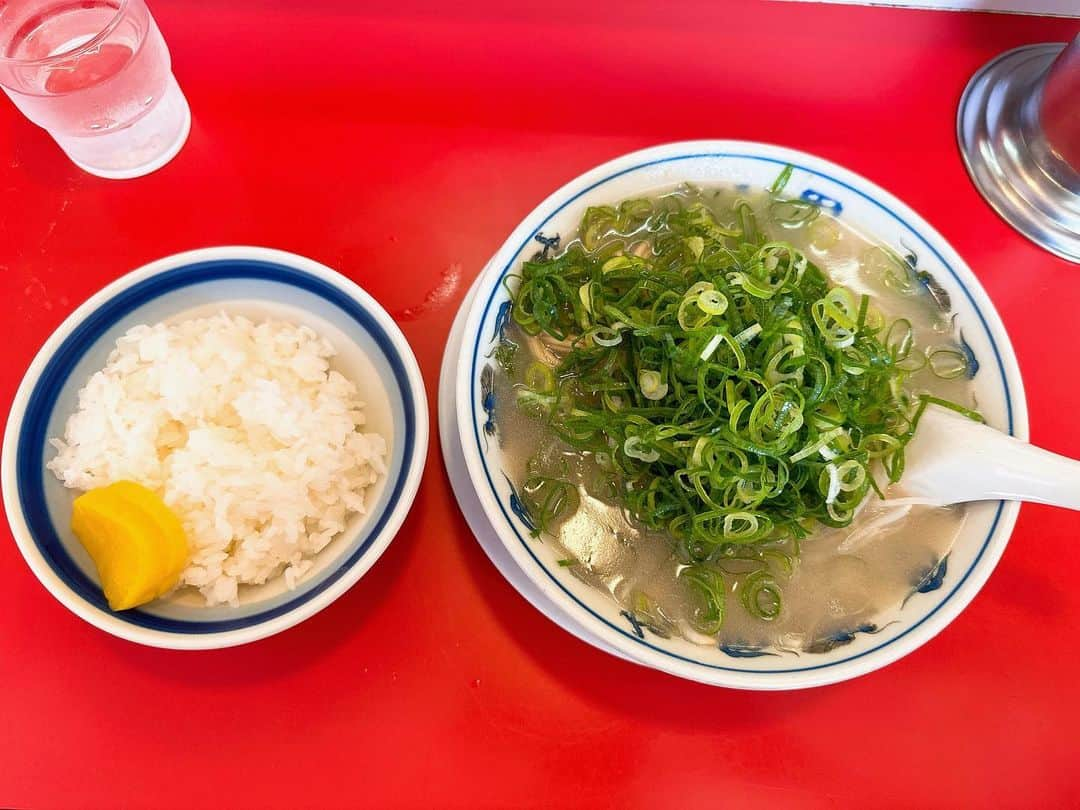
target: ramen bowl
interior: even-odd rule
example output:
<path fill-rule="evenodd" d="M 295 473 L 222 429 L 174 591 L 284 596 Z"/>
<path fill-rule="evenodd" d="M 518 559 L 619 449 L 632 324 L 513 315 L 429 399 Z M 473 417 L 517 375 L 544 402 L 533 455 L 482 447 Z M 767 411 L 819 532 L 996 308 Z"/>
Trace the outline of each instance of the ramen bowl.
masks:
<path fill-rule="evenodd" d="M 832 634 L 810 652 L 791 653 L 753 645 L 725 643 L 706 646 L 679 638 L 657 636 L 614 600 L 560 566 L 556 546 L 532 535 L 530 519 L 510 477 L 500 437 L 492 354 L 507 324 L 511 301 L 504 280 L 554 236 L 572 234 L 587 207 L 663 192 L 682 182 L 766 188 L 787 164 L 793 168 L 785 193 L 816 204 L 843 223 L 915 259 L 921 280 L 933 288 L 971 352 L 972 387 L 981 412 L 990 425 L 1026 441 L 1028 433 L 1026 402 L 1016 358 L 1000 318 L 972 271 L 939 233 L 900 200 L 859 175 L 810 154 L 766 144 L 735 141 L 697 141 L 665 145 L 628 154 L 586 172 L 545 199 L 516 228 L 478 279 L 473 297 L 466 302 L 460 354 L 455 371 L 457 430 L 469 479 L 486 518 L 507 553 L 540 594 L 558 609 L 544 612 L 575 635 L 600 639 L 606 647 L 649 667 L 704 683 L 736 688 L 774 690 L 818 686 L 860 676 L 903 657 L 935 636 L 971 602 L 999 560 L 1015 523 L 1020 505 L 1009 501 L 972 503 L 950 552 L 933 567 L 911 580 L 911 592 L 896 616 L 875 624 L 861 623 Z"/>

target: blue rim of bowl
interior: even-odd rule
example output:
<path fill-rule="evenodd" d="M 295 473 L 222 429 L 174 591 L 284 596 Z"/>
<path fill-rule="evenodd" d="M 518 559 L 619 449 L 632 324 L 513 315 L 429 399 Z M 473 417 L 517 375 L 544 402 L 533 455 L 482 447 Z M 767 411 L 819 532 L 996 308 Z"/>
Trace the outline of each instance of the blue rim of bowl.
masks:
<path fill-rule="evenodd" d="M 172 269 L 140 282 L 116 294 L 76 326 L 51 357 L 29 395 L 16 447 L 16 479 L 20 505 L 33 543 L 54 574 L 82 600 L 110 616 L 144 629 L 175 634 L 208 634 L 239 630 L 259 625 L 298 609 L 334 584 L 362 558 L 382 532 L 401 498 L 416 446 L 415 402 L 406 369 L 389 335 L 363 306 L 333 284 L 296 268 L 262 260 L 229 258 L 202 261 Z M 46 508 L 43 483 L 47 430 L 57 395 L 86 351 L 121 318 L 147 302 L 181 288 L 224 279 L 270 281 L 296 287 L 316 295 L 343 311 L 371 336 L 389 364 L 403 401 L 404 419 L 402 468 L 384 508 L 371 525 L 365 525 L 366 538 L 341 564 L 314 587 L 295 598 L 267 610 L 239 618 L 200 622 L 159 617 L 139 610 L 111 612 L 99 586 L 82 573 L 65 550 Z"/>
<path fill-rule="evenodd" d="M 838 660 L 816 665 L 783 669 L 749 669 L 713 664 L 678 654 L 651 643 L 605 618 L 577 598 L 541 561 L 518 530 L 514 521 L 500 499 L 485 456 L 479 427 L 481 423 L 477 411 L 477 382 L 474 377 L 471 381 L 471 412 L 474 437 L 486 478 L 501 512 L 523 548 L 548 578 L 576 605 L 610 629 L 635 643 L 667 657 L 686 663 L 714 670 L 757 675 L 778 675 L 806 672 L 833 667 L 867 656 L 899 641 L 928 620 L 950 600 L 977 567 L 996 533 L 1004 508 L 1004 502 L 999 502 L 985 540 L 968 568 L 948 593 L 921 619 L 898 635 L 867 650 Z M 980 321 L 992 348 L 1004 391 L 1009 435 L 1014 433 L 1012 400 L 1004 364 L 990 327 L 967 286 L 951 265 L 920 231 L 912 226 L 899 214 L 875 198 L 848 183 L 822 171 L 804 166 L 792 161 L 734 152 L 698 152 L 649 160 L 614 172 L 594 182 L 559 204 L 521 243 L 499 275 L 500 282 L 518 262 L 518 257 L 554 216 L 582 196 L 616 178 L 646 168 L 666 163 L 705 158 L 733 158 L 767 162 L 781 167 L 790 164 L 796 169 L 837 184 L 873 204 L 914 234 L 941 263 L 960 287 Z M 501 285 L 494 284 L 478 323 L 485 323 L 492 304 Z M 476 368 L 482 335 L 479 329 L 472 349 L 470 370 Z"/>

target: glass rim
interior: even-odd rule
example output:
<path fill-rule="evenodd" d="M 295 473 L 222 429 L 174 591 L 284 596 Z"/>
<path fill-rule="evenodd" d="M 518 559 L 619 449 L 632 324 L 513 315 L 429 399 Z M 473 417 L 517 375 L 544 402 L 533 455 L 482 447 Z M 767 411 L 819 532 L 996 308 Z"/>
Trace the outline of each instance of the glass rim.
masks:
<path fill-rule="evenodd" d="M 43 66 L 66 60 L 85 52 L 102 43 L 116 28 L 130 5 L 131 0 L 116 0 L 117 6 L 114 14 L 101 30 L 87 41 L 77 46 L 59 53 L 34 59 L 25 59 L 9 57 L 0 52 L 0 63 L 12 66 Z"/>

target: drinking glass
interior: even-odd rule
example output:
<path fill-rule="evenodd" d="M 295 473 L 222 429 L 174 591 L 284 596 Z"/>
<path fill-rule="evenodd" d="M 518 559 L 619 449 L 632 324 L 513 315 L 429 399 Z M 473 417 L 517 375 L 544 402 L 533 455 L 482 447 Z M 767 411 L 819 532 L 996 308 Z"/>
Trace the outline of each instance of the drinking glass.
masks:
<path fill-rule="evenodd" d="M 190 108 L 172 73 L 169 49 L 143 0 L 0 0 L 0 85 L 26 117 L 46 130 L 75 164 L 87 172 L 106 178 L 128 178 L 144 175 L 164 165 L 182 148 L 190 128 Z"/>
<path fill-rule="evenodd" d="M 1080 33 L 1070 44 L 1054 43 L 1026 46 L 1001 54 L 978 71 L 968 84 L 960 103 L 957 124 L 958 140 L 968 171 L 982 194 L 1004 219 L 1024 235 L 1063 258 L 1080 263 Z"/>

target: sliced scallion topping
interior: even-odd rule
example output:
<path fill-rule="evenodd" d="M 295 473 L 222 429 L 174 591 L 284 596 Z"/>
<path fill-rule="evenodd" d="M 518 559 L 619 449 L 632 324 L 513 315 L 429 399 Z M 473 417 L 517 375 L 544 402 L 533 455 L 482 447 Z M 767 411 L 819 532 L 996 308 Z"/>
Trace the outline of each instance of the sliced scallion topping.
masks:
<path fill-rule="evenodd" d="M 713 636 L 719 632 L 723 622 L 726 597 L 724 574 L 714 568 L 702 565 L 690 565 L 680 571 L 679 577 L 686 582 L 699 598 L 699 605 L 692 615 L 692 622 L 696 630 Z"/>
<path fill-rule="evenodd" d="M 753 617 L 766 621 L 774 620 L 779 616 L 782 602 L 780 590 L 774 577 L 765 569 L 758 569 L 745 577 L 740 586 L 740 598 L 744 607 Z"/>
<path fill-rule="evenodd" d="M 777 618 L 782 600 L 775 576 L 790 573 L 798 554 L 798 543 L 816 524 L 847 526 L 868 492 L 881 490 L 875 475 L 896 482 L 904 470 L 904 450 L 930 397 L 912 395 L 905 383 L 925 362 L 938 377 L 955 378 L 967 372 L 965 353 L 945 347 L 926 353 L 915 346 L 913 323 L 903 318 L 887 321 L 867 297 L 831 283 L 821 269 L 792 244 L 767 239 L 749 202 L 738 198 L 724 214 L 676 195 L 587 209 L 575 240 L 561 254 L 528 260 L 508 282 L 514 322 L 529 336 L 543 335 L 566 346 L 550 376 L 530 367 L 517 400 L 573 449 L 591 454 L 624 508 L 641 524 L 672 535 L 688 565 L 681 576 L 704 600 L 699 616 L 702 631 L 723 620 L 723 575 L 710 566 L 735 559 L 744 567 L 732 574 L 744 608 L 762 620 Z M 541 528 L 566 513 L 578 493 L 553 474 L 530 477 L 522 491 Z M 888 285 L 905 294 L 913 276 L 907 261 L 883 247 L 864 255 L 863 266 L 877 265 Z M 781 210 L 810 221 L 805 201 L 778 198 L 791 173 L 786 170 L 770 190 L 771 217 Z"/>
<path fill-rule="evenodd" d="M 968 359 L 963 351 L 949 349 L 938 349 L 927 353 L 927 361 L 933 374 L 941 379 L 954 379 L 964 376 L 968 370 Z"/>

